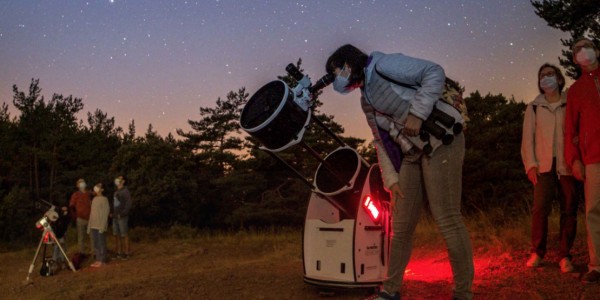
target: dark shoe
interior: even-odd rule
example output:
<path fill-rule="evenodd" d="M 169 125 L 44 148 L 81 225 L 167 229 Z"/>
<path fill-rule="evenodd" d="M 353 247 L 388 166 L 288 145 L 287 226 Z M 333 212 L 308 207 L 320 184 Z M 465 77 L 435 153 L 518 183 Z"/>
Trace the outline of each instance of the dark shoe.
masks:
<path fill-rule="evenodd" d="M 376 294 L 375 294 L 366 298 L 365 300 L 399 300 L 400 298 L 400 294 L 401 293 L 397 292 L 393 295 L 383 290 Z"/>
<path fill-rule="evenodd" d="M 600 280 L 600 272 L 593 270 L 585 274 L 581 279 L 583 283 L 587 284 L 594 283 L 598 283 Z"/>

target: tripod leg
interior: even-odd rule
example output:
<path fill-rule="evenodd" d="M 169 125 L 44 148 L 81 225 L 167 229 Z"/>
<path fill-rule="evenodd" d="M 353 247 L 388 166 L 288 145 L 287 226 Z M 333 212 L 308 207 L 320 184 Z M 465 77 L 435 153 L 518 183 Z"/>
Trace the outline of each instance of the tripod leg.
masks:
<path fill-rule="evenodd" d="M 32 272 L 40 250 L 44 239 L 45 232 L 43 233 L 37 248 L 36 252 L 29 268 L 28 274 L 26 280 L 28 283 L 30 280 L 30 276 Z"/>
<path fill-rule="evenodd" d="M 55 235 L 51 228 L 49 228 L 48 231 L 49 232 L 52 239 L 55 243 L 56 247 L 57 246 L 67 262 L 70 268 L 73 272 L 76 272 L 76 270 L 74 266 L 70 260 L 67 256 L 59 241 L 58 240 Z"/>

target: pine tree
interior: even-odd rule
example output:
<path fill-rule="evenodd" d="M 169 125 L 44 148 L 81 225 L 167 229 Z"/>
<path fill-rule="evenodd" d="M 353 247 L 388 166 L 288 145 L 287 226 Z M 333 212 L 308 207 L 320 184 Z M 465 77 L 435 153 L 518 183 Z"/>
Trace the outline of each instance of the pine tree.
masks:
<path fill-rule="evenodd" d="M 234 152 L 242 150 L 243 146 L 243 140 L 239 137 L 240 131 L 239 119 L 243 105 L 248 101 L 248 94 L 243 87 L 236 92 L 230 91 L 225 100 L 218 98 L 216 101 L 216 107 L 200 107 L 200 113 L 201 119 L 197 121 L 192 120 L 188 120 L 188 124 L 191 126 L 193 131 L 186 132 L 181 129 L 177 129 L 177 133 L 184 138 L 183 146 L 188 147 L 198 155 L 201 160 L 209 165 L 218 169 L 222 177 L 235 163 L 237 156 Z"/>
<path fill-rule="evenodd" d="M 568 76 L 575 79 L 579 77 L 581 72 L 578 66 L 573 63 L 573 54 L 569 48 L 575 40 L 583 36 L 590 38 L 598 45 L 600 45 L 600 4 L 598 0 L 531 0 L 531 4 L 534 6 L 537 15 L 546 21 L 549 26 L 570 34 L 570 38 L 565 39 L 561 39 L 561 44 L 567 48 L 562 51 L 562 57 L 559 57 L 560 65 L 564 67 Z"/>
<path fill-rule="evenodd" d="M 15 84 L 13 88 L 13 104 L 21 113 L 18 119 L 18 133 L 20 138 L 23 157 L 23 161 L 29 173 L 25 178 L 29 178 L 29 189 L 36 199 L 49 196 L 51 201 L 61 196 L 55 185 L 61 181 L 59 177 L 63 169 L 62 159 L 70 155 L 67 150 L 73 141 L 78 129 L 76 114 L 83 109 L 82 99 L 71 96 L 66 97 L 55 93 L 50 101 L 46 101 L 42 95 L 38 80 L 32 79 L 27 95 L 19 90 Z"/>

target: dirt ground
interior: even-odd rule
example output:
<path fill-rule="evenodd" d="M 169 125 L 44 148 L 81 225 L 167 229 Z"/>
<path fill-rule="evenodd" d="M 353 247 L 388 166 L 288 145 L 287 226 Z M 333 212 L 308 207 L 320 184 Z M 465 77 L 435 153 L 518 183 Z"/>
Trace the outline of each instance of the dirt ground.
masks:
<path fill-rule="evenodd" d="M 24 283 L 35 249 L 35 244 L 29 249 L 13 252 L 0 253 L 0 299 L 7 299 L 349 299 L 362 299 L 367 295 L 367 290 L 328 290 L 305 284 L 303 280 L 301 237 L 300 233 L 285 238 L 275 236 L 260 238 L 245 237 L 182 239 L 171 239 L 154 242 L 137 242 L 132 245 L 134 253 L 128 261 L 112 260 L 104 267 L 97 269 L 86 267 L 75 273 L 65 269 L 50 277 L 41 277 L 39 273 L 40 265 L 39 260 L 32 274 L 32 283 Z M 574 253 L 574 261 L 579 273 L 561 274 L 555 257 L 549 254 L 545 265 L 541 268 L 529 269 L 523 265 L 528 255 L 524 249 L 507 252 L 490 251 L 483 245 L 475 245 L 475 263 L 476 273 L 473 289 L 476 299 L 599 299 L 600 285 L 583 285 L 580 281 L 581 272 L 585 272 L 587 256 L 584 241 L 577 240 Z M 402 293 L 404 299 L 451 299 L 451 274 L 444 246 L 416 246 L 406 273 L 406 278 Z"/>

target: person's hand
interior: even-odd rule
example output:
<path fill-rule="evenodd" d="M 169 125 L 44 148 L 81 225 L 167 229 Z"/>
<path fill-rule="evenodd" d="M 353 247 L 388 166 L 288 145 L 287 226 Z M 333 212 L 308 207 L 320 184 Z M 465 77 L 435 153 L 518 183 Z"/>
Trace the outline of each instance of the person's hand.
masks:
<path fill-rule="evenodd" d="M 577 179 L 582 181 L 585 180 L 585 167 L 581 161 L 579 160 L 575 160 L 572 167 L 573 176 Z"/>
<path fill-rule="evenodd" d="M 419 134 L 423 120 L 411 114 L 408 114 L 402 132 L 405 136 L 416 136 Z"/>
<path fill-rule="evenodd" d="M 392 213 L 394 213 L 397 206 L 396 205 L 396 201 L 399 199 L 404 198 L 404 196 L 397 182 L 390 187 L 390 191 L 392 195 L 391 204 L 391 209 Z"/>
<path fill-rule="evenodd" d="M 538 172 L 538 168 L 537 167 L 533 167 L 529 169 L 527 173 L 528 178 L 535 186 L 537 183 L 537 178 L 539 174 Z"/>

